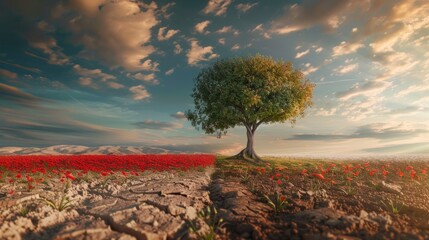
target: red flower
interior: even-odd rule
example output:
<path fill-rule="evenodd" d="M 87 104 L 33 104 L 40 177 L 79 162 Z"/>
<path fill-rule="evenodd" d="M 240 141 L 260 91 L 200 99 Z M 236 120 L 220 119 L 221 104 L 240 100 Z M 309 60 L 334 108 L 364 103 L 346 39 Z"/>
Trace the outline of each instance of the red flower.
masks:
<path fill-rule="evenodd" d="M 401 178 L 402 177 L 404 176 L 404 172 L 400 171 L 399 170 L 398 174 Z"/>
<path fill-rule="evenodd" d="M 279 174 L 278 172 L 275 176 L 277 177 L 275 178 L 280 178 L 281 176 L 280 172 Z"/>
<path fill-rule="evenodd" d="M 73 174 L 69 172 L 65 174 L 65 176 L 73 181 L 76 179 L 73 175 Z"/>
<path fill-rule="evenodd" d="M 20 179 L 22 175 L 20 174 L 22 173 L 18 173 L 15 177 L 18 179 Z"/>
<path fill-rule="evenodd" d="M 279 180 L 277 180 L 277 184 L 280 185 L 282 184 L 282 182 L 279 178 Z"/>
<path fill-rule="evenodd" d="M 8 193 L 8 195 L 13 195 L 15 191 L 14 190 L 10 190 Z"/>
<path fill-rule="evenodd" d="M 282 197 L 281 195 L 279 200 L 281 201 L 279 202 L 284 202 L 286 198 L 283 194 Z"/>
<path fill-rule="evenodd" d="M 261 171 L 261 173 L 265 173 L 265 168 L 262 168 Z"/>
<path fill-rule="evenodd" d="M 413 169 L 413 166 L 408 165 L 406 168 L 407 172 L 408 171 Z"/>
<path fill-rule="evenodd" d="M 322 174 L 318 173 L 314 173 L 311 175 L 321 180 L 325 180 L 325 178 Z"/>
<path fill-rule="evenodd" d="M 421 172 L 422 174 L 426 175 L 427 174 L 427 170 L 426 169 L 422 169 Z"/>
<path fill-rule="evenodd" d="M 308 170 L 304 169 L 301 171 L 301 175 L 307 175 L 307 171 Z"/>
<path fill-rule="evenodd" d="M 350 177 L 345 178 L 349 181 L 352 181 L 354 179 Z"/>
<path fill-rule="evenodd" d="M 289 179 L 289 176 L 285 175 L 284 177 L 285 179 Z"/>

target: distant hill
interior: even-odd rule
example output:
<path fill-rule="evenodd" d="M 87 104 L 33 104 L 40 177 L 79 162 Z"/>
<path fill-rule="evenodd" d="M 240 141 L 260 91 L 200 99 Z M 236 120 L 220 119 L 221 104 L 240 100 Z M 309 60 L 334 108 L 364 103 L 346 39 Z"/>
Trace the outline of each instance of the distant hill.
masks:
<path fill-rule="evenodd" d="M 94 154 L 94 155 L 103 154 L 107 155 L 112 154 L 149 154 L 172 153 L 180 153 L 176 151 L 172 151 L 165 149 L 157 147 L 139 146 L 107 146 L 91 147 L 76 145 L 57 145 L 43 148 L 31 147 L 0 147 L 0 155 L 83 155 L 83 154 L 87 155 Z"/>

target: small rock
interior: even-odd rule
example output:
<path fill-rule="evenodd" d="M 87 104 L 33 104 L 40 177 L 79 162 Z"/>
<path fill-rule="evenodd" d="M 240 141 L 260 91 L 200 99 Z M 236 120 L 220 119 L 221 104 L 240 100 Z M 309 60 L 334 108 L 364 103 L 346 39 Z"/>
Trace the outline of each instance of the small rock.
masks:
<path fill-rule="evenodd" d="M 382 185 L 382 189 L 383 191 L 397 194 L 403 195 L 401 186 L 395 184 L 387 183 L 384 181 L 381 182 Z"/>
<path fill-rule="evenodd" d="M 368 214 L 365 210 L 361 210 L 360 213 L 360 218 L 364 219 L 368 218 Z"/>

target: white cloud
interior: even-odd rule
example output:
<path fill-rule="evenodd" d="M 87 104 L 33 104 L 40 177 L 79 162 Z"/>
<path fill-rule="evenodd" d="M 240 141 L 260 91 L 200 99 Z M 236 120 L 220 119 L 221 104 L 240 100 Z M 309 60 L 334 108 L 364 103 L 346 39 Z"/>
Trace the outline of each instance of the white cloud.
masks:
<path fill-rule="evenodd" d="M 239 50 L 240 48 L 239 44 L 235 44 L 231 49 L 233 51 Z"/>
<path fill-rule="evenodd" d="M 329 29 L 338 28 L 343 21 L 338 16 L 344 13 L 345 10 L 350 9 L 351 0 L 330 0 L 328 4 L 326 2 L 320 1 L 315 3 L 311 2 L 305 2 L 302 4 L 293 4 L 288 7 L 283 15 L 272 22 L 271 32 L 278 34 L 287 34 L 309 28 L 318 25 L 322 25 Z"/>
<path fill-rule="evenodd" d="M 72 19 L 68 24 L 74 34 L 73 36 L 75 43 L 83 45 L 85 49 L 82 54 L 91 59 L 97 60 L 111 67 L 122 67 L 127 70 L 133 71 L 142 70 L 148 70 L 146 65 L 141 62 L 147 62 L 149 55 L 155 51 L 155 48 L 149 44 L 151 37 L 151 29 L 160 22 L 156 18 L 155 11 L 157 7 L 155 2 L 148 4 L 142 4 L 132 1 L 80 1 L 79 4 L 75 4 L 75 8 L 82 16 Z"/>
<path fill-rule="evenodd" d="M 150 95 L 146 89 L 143 85 L 138 85 L 129 88 L 129 91 L 133 93 L 133 99 L 137 101 L 143 100 L 151 97 L 150 96 Z"/>
<path fill-rule="evenodd" d="M 333 70 L 337 75 L 343 75 L 354 71 L 358 69 L 359 65 L 358 63 L 353 63 L 355 64 L 342 65 L 338 67 Z"/>
<path fill-rule="evenodd" d="M 261 24 L 257 25 L 254 29 L 253 27 L 252 32 L 261 31 L 263 31 L 263 24 Z"/>
<path fill-rule="evenodd" d="M 176 54 L 180 54 L 181 53 L 183 49 L 180 44 L 179 45 L 176 41 L 175 43 L 174 47 L 175 45 L 174 53 Z"/>
<path fill-rule="evenodd" d="M 157 37 L 159 41 L 162 41 L 170 39 L 172 37 L 179 32 L 179 30 L 175 30 L 171 29 L 167 31 L 166 32 L 166 27 L 161 27 L 159 30 Z"/>
<path fill-rule="evenodd" d="M 214 58 L 217 58 L 219 55 L 213 52 L 213 48 L 212 46 L 208 46 L 204 47 L 200 46 L 197 40 L 193 39 L 191 41 L 191 48 L 188 52 L 187 54 L 188 60 L 188 64 L 191 65 L 196 65 L 201 61 L 208 61 Z"/>
<path fill-rule="evenodd" d="M 125 86 L 119 83 L 115 82 L 106 82 L 106 85 L 111 88 L 116 89 L 120 89 L 125 87 Z"/>
<path fill-rule="evenodd" d="M 74 71 L 78 73 L 80 75 L 89 78 L 96 78 L 101 80 L 104 81 L 116 79 L 116 77 L 112 75 L 105 73 L 100 69 L 89 69 L 81 67 L 79 64 L 75 64 L 73 67 Z"/>
<path fill-rule="evenodd" d="M 159 84 L 159 81 L 155 79 L 155 74 L 153 73 L 147 74 L 137 73 L 133 75 L 134 78 L 138 80 L 144 81 L 148 83 L 155 84 Z"/>
<path fill-rule="evenodd" d="M 179 111 L 180 112 L 177 112 L 173 114 L 169 115 L 172 117 L 178 119 L 186 119 L 186 117 L 184 113 Z"/>
<path fill-rule="evenodd" d="M 352 29 L 352 32 L 357 32 L 358 31 L 358 27 L 357 29 L 356 27 Z"/>
<path fill-rule="evenodd" d="M 215 32 L 217 33 L 226 33 L 231 32 L 235 29 L 232 28 L 232 26 L 225 26 L 220 29 Z"/>
<path fill-rule="evenodd" d="M 310 50 L 308 48 L 307 50 L 297 53 L 295 57 L 297 59 L 302 57 L 308 54 Z"/>
<path fill-rule="evenodd" d="M 241 12 L 245 12 L 249 11 L 249 10 L 259 4 L 258 3 L 258 2 L 254 3 L 241 3 L 236 5 L 236 9 L 240 11 Z"/>
<path fill-rule="evenodd" d="M 80 78 L 79 79 L 79 83 L 81 86 L 90 87 L 94 89 L 98 89 L 99 88 L 94 82 L 91 78 L 87 77 L 82 77 Z"/>
<path fill-rule="evenodd" d="M 220 38 L 218 41 L 220 44 L 225 45 L 225 41 L 226 43 L 225 38 Z"/>
<path fill-rule="evenodd" d="M 323 51 L 323 47 L 317 47 L 319 48 L 315 49 L 315 52 L 319 53 Z"/>
<path fill-rule="evenodd" d="M 363 47 L 364 47 L 364 45 L 359 43 L 347 43 L 344 41 L 338 45 L 333 48 L 333 56 L 335 57 L 349 54 L 354 53 L 359 49 Z"/>
<path fill-rule="evenodd" d="M 201 22 L 195 25 L 195 27 L 194 27 L 197 32 L 205 34 L 209 33 L 209 31 L 205 31 L 206 27 L 212 22 L 208 20 L 205 21 Z"/>
<path fill-rule="evenodd" d="M 336 114 L 337 112 L 337 108 L 326 109 L 324 108 L 320 108 L 315 114 L 315 116 L 332 116 Z"/>
<path fill-rule="evenodd" d="M 212 13 L 218 16 L 225 14 L 228 8 L 232 1 L 233 0 L 209 0 L 208 4 L 207 5 L 203 10 L 203 11 L 205 14 Z"/>
<path fill-rule="evenodd" d="M 319 68 L 320 67 L 315 67 L 310 64 L 311 63 L 306 63 L 304 66 L 307 68 L 303 70 L 300 71 L 305 75 L 308 75 L 318 70 Z"/>
<path fill-rule="evenodd" d="M 172 68 L 168 70 L 165 72 L 165 75 L 170 75 L 174 73 L 174 68 Z"/>

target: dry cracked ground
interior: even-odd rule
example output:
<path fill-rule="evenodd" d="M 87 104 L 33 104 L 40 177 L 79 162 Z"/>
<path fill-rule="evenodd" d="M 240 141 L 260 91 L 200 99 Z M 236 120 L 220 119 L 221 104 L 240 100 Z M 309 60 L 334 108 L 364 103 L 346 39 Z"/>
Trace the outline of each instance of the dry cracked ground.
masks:
<path fill-rule="evenodd" d="M 0 185 L 0 222 L 0 239 L 198 239 L 204 237 L 208 240 L 209 227 L 199 213 L 209 205 L 215 205 L 218 211 L 217 218 L 213 217 L 213 209 L 207 222 L 222 219 L 223 223 L 216 229 L 215 239 L 429 239 L 429 192 L 427 187 L 420 191 L 419 197 L 411 197 L 413 189 L 407 189 L 392 182 L 381 185 L 377 191 L 362 184 L 354 194 L 348 195 L 334 187 L 327 189 L 311 190 L 312 186 L 308 186 L 308 181 L 299 176 L 299 171 L 291 172 L 289 181 L 282 186 L 280 191 L 285 195 L 288 203 L 283 213 L 276 214 L 260 194 L 270 192 L 271 184 L 266 176 L 258 175 L 250 178 L 241 171 L 246 164 L 229 164 L 224 163 L 215 168 L 196 169 L 185 172 L 176 171 L 164 172 L 146 172 L 137 177 L 119 180 L 113 177 L 97 178 L 76 181 L 66 190 L 59 182 L 46 184 L 29 192 L 24 191 L 10 196 L 6 195 L 7 184 Z M 405 199 L 404 214 L 392 214 L 383 209 L 379 201 L 394 197 Z M 68 196 L 72 205 L 62 211 L 54 210 L 45 200 L 60 200 L 62 196 Z M 196 226 L 197 232 L 190 230 L 191 223 Z"/>

